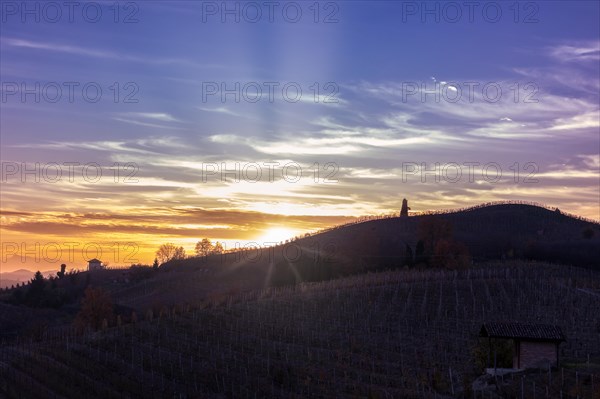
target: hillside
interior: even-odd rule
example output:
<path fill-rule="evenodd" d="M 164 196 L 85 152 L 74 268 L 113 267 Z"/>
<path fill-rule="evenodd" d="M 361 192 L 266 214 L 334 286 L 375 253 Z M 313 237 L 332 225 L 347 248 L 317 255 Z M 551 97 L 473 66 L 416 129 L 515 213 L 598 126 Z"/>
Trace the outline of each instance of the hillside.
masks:
<path fill-rule="evenodd" d="M 516 204 L 496 205 L 437 215 L 425 215 L 406 218 L 394 218 L 372 221 L 329 232 L 318 238 L 323 241 L 334 243 L 340 252 L 354 260 L 369 256 L 402 257 L 406 243 L 414 249 L 418 238 L 418 225 L 428 219 L 442 219 L 449 222 L 455 239 L 466 244 L 474 260 L 500 259 L 504 257 L 524 257 L 529 249 L 537 250 L 536 256 L 552 258 L 547 260 L 563 263 L 571 263 L 580 266 L 597 266 L 595 254 L 600 252 L 600 224 L 578 219 L 537 206 Z M 585 229 L 590 229 L 594 232 L 592 238 L 584 238 Z M 555 249 L 550 255 L 544 251 L 550 248 Z"/>
<path fill-rule="evenodd" d="M 428 220 L 445 220 L 451 225 L 453 238 L 465 243 L 474 263 L 498 259 L 534 259 L 595 268 L 599 268 L 597 253 L 600 253 L 600 224 L 581 220 L 540 207 L 518 204 L 504 204 L 470 209 L 438 215 L 423 215 L 404 218 L 387 218 L 343 226 L 275 247 L 199 258 L 192 258 L 163 265 L 157 273 L 132 274 L 123 270 L 110 270 L 100 273 L 84 273 L 78 278 L 79 292 L 83 292 L 83 283 L 101 286 L 110 291 L 112 298 L 119 306 L 144 312 L 149 308 L 182 303 L 196 303 L 252 290 L 310 281 L 319 281 L 367 272 L 406 267 L 406 245 L 415 250 L 420 225 Z M 18 313 L 20 309 L 12 307 L 4 313 Z M 590 238 L 583 237 L 586 230 L 593 232 Z"/>
<path fill-rule="evenodd" d="M 440 215 L 426 215 L 403 218 L 388 218 L 344 226 L 271 248 L 171 262 L 163 266 L 159 277 L 145 281 L 144 286 L 130 287 L 115 290 L 115 296 L 129 306 L 152 306 L 157 297 L 172 304 L 205 296 L 307 281 L 316 281 L 373 271 L 397 268 L 405 266 L 407 245 L 415 252 L 420 223 L 433 219 L 443 219 L 451 224 L 453 238 L 465 244 L 474 262 L 504 259 L 531 259 L 600 269 L 597 255 L 600 251 L 600 224 L 575 218 L 540 207 L 517 204 L 505 204 L 477 208 Z M 590 238 L 583 237 L 586 230 L 593 231 Z"/>
<path fill-rule="evenodd" d="M 479 344 L 478 333 L 482 322 L 503 320 L 530 321 L 560 325 L 568 340 L 561 345 L 561 358 L 566 368 L 548 374 L 526 373 L 499 381 L 499 397 L 598 398 L 592 395 L 593 386 L 600 383 L 600 345 L 600 273 L 589 270 L 532 263 L 492 264 L 466 271 L 406 270 L 361 275 L 330 281 L 241 293 L 222 300 L 207 300 L 192 306 L 184 304 L 141 314 L 139 323 L 113 327 L 101 332 L 76 335 L 69 331 L 57 332 L 32 342 L 6 344 L 0 348 L 0 392 L 10 398 L 75 397 L 84 390 L 88 398 L 231 397 L 375 397 L 432 398 L 469 396 L 472 382 L 480 374 L 474 350 Z"/>

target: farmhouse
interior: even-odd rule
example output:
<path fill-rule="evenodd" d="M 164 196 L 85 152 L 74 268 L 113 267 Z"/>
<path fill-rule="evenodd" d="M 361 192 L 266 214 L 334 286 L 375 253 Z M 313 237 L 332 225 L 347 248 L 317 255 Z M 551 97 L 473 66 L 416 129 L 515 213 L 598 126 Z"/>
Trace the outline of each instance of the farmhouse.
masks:
<path fill-rule="evenodd" d="M 564 335 L 558 326 L 541 324 L 528 324 L 512 322 L 489 322 L 482 325 L 480 332 L 480 336 L 489 338 L 491 344 L 493 339 L 509 339 L 513 341 L 513 369 L 540 368 L 557 367 L 559 360 L 559 346 L 561 342 L 565 341 Z M 494 356 L 490 353 L 491 360 Z"/>
<path fill-rule="evenodd" d="M 101 270 L 103 270 L 105 267 L 100 260 L 99 260 L 95 258 L 88 261 L 88 271 Z"/>

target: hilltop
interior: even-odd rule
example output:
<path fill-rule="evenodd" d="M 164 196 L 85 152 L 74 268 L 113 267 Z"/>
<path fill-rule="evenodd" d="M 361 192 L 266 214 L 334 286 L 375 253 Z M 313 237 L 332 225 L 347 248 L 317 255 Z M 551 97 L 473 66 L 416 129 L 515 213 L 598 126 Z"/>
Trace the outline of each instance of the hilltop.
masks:
<path fill-rule="evenodd" d="M 184 295 L 189 281 L 196 290 L 205 281 L 219 282 L 209 289 L 214 292 L 221 282 L 238 290 L 296 283 L 306 281 L 318 281 L 372 271 L 391 269 L 407 266 L 407 245 L 414 256 L 419 238 L 419 225 L 443 221 L 450 226 L 453 239 L 466 245 L 473 263 L 495 260 L 525 259 L 552 262 L 599 269 L 597 255 L 600 251 L 600 223 L 581 219 L 539 206 L 524 204 L 500 204 L 473 208 L 440 214 L 430 214 L 407 217 L 392 217 L 341 226 L 275 247 L 171 262 L 162 266 L 163 271 L 172 276 L 163 276 L 178 286 L 176 295 Z M 153 289 L 159 289 L 149 281 Z"/>

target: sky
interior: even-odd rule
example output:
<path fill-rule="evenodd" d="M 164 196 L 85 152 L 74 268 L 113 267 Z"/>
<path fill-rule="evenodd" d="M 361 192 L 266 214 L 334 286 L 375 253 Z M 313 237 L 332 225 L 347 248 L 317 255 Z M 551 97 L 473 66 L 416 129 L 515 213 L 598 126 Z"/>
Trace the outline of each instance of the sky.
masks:
<path fill-rule="evenodd" d="M 72 268 L 84 268 L 86 260 L 95 257 L 113 265 L 151 262 L 160 243 L 172 242 L 193 253 L 194 243 L 205 237 L 225 243 L 225 248 L 278 241 L 364 216 L 398 212 L 405 197 L 412 211 L 458 208 L 493 201 L 520 200 L 537 202 L 600 221 L 600 10 L 598 1 L 476 2 L 348 1 L 326 2 L 228 2 L 174 1 L 98 2 L 1 2 L 0 13 L 0 120 L 2 272 L 27 266 L 55 270 L 61 262 Z"/>

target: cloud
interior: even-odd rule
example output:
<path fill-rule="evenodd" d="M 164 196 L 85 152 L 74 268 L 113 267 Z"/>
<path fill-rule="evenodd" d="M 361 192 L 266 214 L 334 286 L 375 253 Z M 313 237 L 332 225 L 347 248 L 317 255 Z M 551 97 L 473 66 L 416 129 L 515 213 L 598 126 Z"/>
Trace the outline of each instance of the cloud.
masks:
<path fill-rule="evenodd" d="M 270 140 L 268 141 L 257 138 L 246 138 L 234 135 L 215 135 L 211 136 L 211 141 L 225 144 L 228 143 L 236 143 L 245 145 L 253 148 L 256 152 L 273 155 L 340 155 L 354 153 L 359 153 L 364 150 L 372 147 L 387 148 L 424 144 L 428 143 L 430 139 L 423 137 L 396 137 L 388 136 L 376 137 L 364 135 L 360 136 L 337 134 L 329 130 L 328 135 L 333 137 L 325 137 L 317 138 L 313 137 L 299 138 L 291 136 L 284 137 L 280 140 L 274 141 Z"/>
<path fill-rule="evenodd" d="M 201 107 L 197 107 L 197 109 L 198 109 L 205 112 L 217 113 L 230 115 L 235 116 L 241 116 L 240 114 L 236 113 L 225 107 L 209 108 Z"/>
<path fill-rule="evenodd" d="M 597 171 L 600 169 L 600 154 L 587 155 L 583 154 L 585 155 L 578 155 L 577 158 L 579 158 L 583 161 L 584 165 Z"/>
<path fill-rule="evenodd" d="M 449 141 L 453 136 L 457 140 L 471 136 L 486 138 L 524 139 L 557 136 L 559 130 L 590 129 L 598 127 L 598 110 L 597 99 L 584 95 L 568 97 L 549 86 L 542 80 L 517 86 L 515 81 L 505 80 L 493 82 L 501 91 L 497 101 L 492 101 L 482 89 L 486 82 L 481 82 L 472 90 L 466 84 L 458 86 L 460 95 L 457 101 L 447 99 L 440 88 L 437 97 L 430 93 L 435 88 L 427 86 L 426 96 L 421 94 L 422 88 L 420 82 L 413 82 L 418 92 L 407 96 L 405 84 L 401 82 L 372 83 L 364 82 L 354 90 L 366 93 L 368 97 L 388 103 L 388 114 L 378 119 L 398 131 L 431 138 L 429 144 L 438 144 L 443 139 Z M 597 86 L 597 78 L 589 83 Z"/>
<path fill-rule="evenodd" d="M 181 121 L 166 113 L 158 113 L 136 112 L 130 112 L 128 113 L 118 114 L 118 116 L 112 118 L 113 120 L 145 127 L 179 130 L 184 129 L 180 127 L 154 123 L 154 121 L 163 122 L 181 122 Z"/>
<path fill-rule="evenodd" d="M 348 105 L 348 101 L 339 97 L 339 92 L 335 91 L 329 94 L 317 95 L 314 94 L 310 95 L 302 95 L 298 101 L 307 104 L 312 104 L 333 107 L 339 107 Z"/>
<path fill-rule="evenodd" d="M 134 112 L 128 112 L 130 113 L 126 113 L 122 114 L 124 115 L 149 119 L 161 121 L 166 122 L 180 122 L 180 121 L 169 114 L 165 113 L 156 113 Z"/>
<path fill-rule="evenodd" d="M 37 42 L 28 40 L 13 38 L 4 38 L 0 40 L 7 45 L 13 47 L 17 47 L 34 49 L 43 50 L 73 54 L 99 58 L 122 59 L 132 58 L 126 56 L 122 57 L 116 53 L 109 51 L 96 50 L 92 49 L 69 45 L 60 44 L 43 42 Z"/>
<path fill-rule="evenodd" d="M 600 41 L 589 41 L 587 42 L 582 42 L 575 44 L 563 44 L 550 47 L 548 50 L 549 55 L 557 60 L 570 62 L 579 61 L 600 61 Z"/>
<path fill-rule="evenodd" d="M 85 150 L 109 152 L 116 159 L 122 154 L 128 155 L 128 161 L 135 161 L 131 154 L 136 154 L 143 155 L 140 160 L 148 159 L 144 156 L 149 155 L 165 154 L 167 150 L 172 151 L 180 151 L 184 149 L 189 149 L 189 145 L 179 142 L 177 137 L 170 136 L 152 136 L 128 140 L 117 140 L 89 141 L 58 141 L 17 144 L 7 145 L 7 147 L 15 148 L 36 149 L 53 150 L 57 151 L 68 150 L 72 151 Z M 42 161 L 37 158 L 36 162 Z"/>
<path fill-rule="evenodd" d="M 79 213 L 35 212 L 25 216 L 10 215 L 2 226 L 3 230 L 33 234 L 59 236 L 87 237 L 105 234 L 124 234 L 133 236 L 137 234 L 178 237 L 216 237 L 228 239 L 254 239 L 266 226 L 279 225 L 302 229 L 308 225 L 312 228 L 321 228 L 351 219 L 344 216 L 313 216 L 272 214 L 266 219 L 263 213 L 251 210 L 209 209 L 190 207 L 145 208 L 133 207 L 122 212 L 106 213 Z M 52 241 L 54 237 L 47 240 Z"/>
<path fill-rule="evenodd" d="M 559 118 L 554 121 L 554 125 L 549 129 L 554 130 L 570 130 L 592 128 L 600 128 L 600 111 L 596 110 L 597 111 L 593 111 L 571 116 L 563 118 Z"/>
<path fill-rule="evenodd" d="M 124 141 L 104 141 L 82 142 L 66 142 L 52 141 L 54 142 L 38 143 L 30 143 L 9 145 L 13 148 L 33 148 L 51 150 L 82 150 L 80 149 L 97 151 L 118 152 L 127 152 L 145 154 L 150 154 L 151 152 L 142 149 L 129 147 L 128 143 Z"/>
<path fill-rule="evenodd" d="M 209 64 L 200 64 L 181 58 L 167 58 L 145 57 L 120 53 L 112 51 L 95 49 L 67 44 L 28 40 L 17 38 L 10 38 L 1 38 L 0 42 L 8 46 L 13 47 L 47 51 L 103 59 L 108 59 L 116 61 L 122 61 L 163 65 L 178 64 L 176 65 L 205 68 L 222 68 L 220 66 Z"/>

